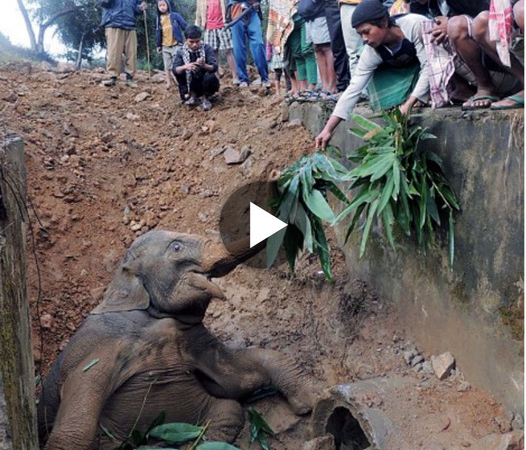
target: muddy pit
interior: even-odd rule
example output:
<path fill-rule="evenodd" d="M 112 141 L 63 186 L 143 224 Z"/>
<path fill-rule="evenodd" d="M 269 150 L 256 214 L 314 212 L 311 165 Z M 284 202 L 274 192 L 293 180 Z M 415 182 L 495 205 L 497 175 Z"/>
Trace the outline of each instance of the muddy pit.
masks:
<path fill-rule="evenodd" d="M 225 84 L 212 111 L 206 113 L 181 106 L 175 91 L 167 91 L 160 77 L 139 76 L 139 89 L 133 90 L 122 85 L 109 89 L 98 86 L 104 72 L 92 71 L 57 73 L 26 64 L 16 64 L 0 68 L 0 133 L 19 135 L 25 142 L 28 194 L 32 212 L 27 242 L 28 292 L 32 310 L 35 363 L 38 371 L 44 375 L 89 311 L 97 305 L 116 266 L 133 239 L 153 227 L 218 237 L 218 223 L 221 207 L 231 192 L 245 183 L 266 178 L 273 169 L 282 169 L 313 150 L 313 139 L 299 124 L 287 121 L 286 106 L 272 94 L 256 89 L 237 90 Z M 442 382 L 433 374 L 413 369 L 403 357 L 414 350 L 428 361 L 430 357 L 405 339 L 405 330 L 397 328 L 395 307 L 387 299 L 377 298 L 374 289 L 349 275 L 335 243 L 332 239 L 335 281 L 332 285 L 321 278 L 317 260 L 304 254 L 294 275 L 284 266 L 264 271 L 244 266 L 218 281 L 228 300 L 211 304 L 205 322 L 228 345 L 244 346 L 253 345 L 280 350 L 297 358 L 322 387 L 370 380 L 358 397 L 360 406 L 381 411 L 390 421 L 395 434 L 389 448 L 434 450 L 480 448 L 488 434 L 499 440 L 511 429 L 512 417 L 497 402 L 462 378 L 461 367 Z M 301 449 L 311 439 L 311 417 L 295 417 L 278 395 L 253 404 L 278 434 L 268 442 L 273 450 Z M 366 448 L 367 443 L 349 444 L 344 429 L 360 432 L 345 406 L 336 403 L 325 428 L 335 434 L 337 448 Z M 243 164 L 226 165 L 223 150 L 248 148 L 250 155 Z M 247 425 L 235 445 L 248 449 L 249 430 Z M 395 379 L 404 381 L 389 390 L 380 389 L 376 383 Z"/>

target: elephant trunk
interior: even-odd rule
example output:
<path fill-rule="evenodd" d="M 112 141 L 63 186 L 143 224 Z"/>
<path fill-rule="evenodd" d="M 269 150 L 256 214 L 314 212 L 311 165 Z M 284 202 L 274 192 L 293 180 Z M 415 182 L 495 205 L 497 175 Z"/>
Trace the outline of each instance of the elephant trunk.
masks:
<path fill-rule="evenodd" d="M 261 242 L 250 249 L 250 238 L 248 237 L 230 243 L 226 247 L 222 244 L 218 244 L 208 240 L 205 245 L 204 256 L 202 266 L 204 272 L 208 273 L 212 278 L 216 278 L 224 276 L 233 270 L 239 265 L 251 258 L 265 248 L 265 241 Z"/>

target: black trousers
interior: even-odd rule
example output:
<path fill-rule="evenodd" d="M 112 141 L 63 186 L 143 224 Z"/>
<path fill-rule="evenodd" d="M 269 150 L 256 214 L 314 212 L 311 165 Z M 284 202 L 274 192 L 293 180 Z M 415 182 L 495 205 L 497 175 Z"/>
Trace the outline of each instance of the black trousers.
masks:
<path fill-rule="evenodd" d="M 201 71 L 193 73 L 190 85 L 190 92 L 188 90 L 186 75 L 186 73 L 176 74 L 176 78 L 179 86 L 179 90 L 182 100 L 187 99 L 187 94 L 192 93 L 199 97 L 204 96 L 208 97 L 219 91 L 220 84 L 219 80 L 215 73 Z"/>
<path fill-rule="evenodd" d="M 340 13 L 337 0 L 325 0 L 325 13 L 331 41 L 331 47 L 334 57 L 334 66 L 337 78 L 337 90 L 340 92 L 345 90 L 350 81 L 350 71 L 349 62 L 342 31 Z M 344 26 L 350 26 L 348 23 Z"/>

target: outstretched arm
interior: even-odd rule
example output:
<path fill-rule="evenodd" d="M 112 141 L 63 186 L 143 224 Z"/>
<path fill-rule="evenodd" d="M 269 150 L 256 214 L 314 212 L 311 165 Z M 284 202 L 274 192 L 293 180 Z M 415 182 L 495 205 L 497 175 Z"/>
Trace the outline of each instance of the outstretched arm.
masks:
<path fill-rule="evenodd" d="M 97 434 L 99 419 L 101 412 L 106 400 L 112 392 L 112 379 L 115 372 L 116 355 L 110 354 L 101 355 L 93 353 L 81 361 L 67 376 L 61 387 L 61 398 L 59 410 L 52 430 L 44 450 L 90 450 L 94 448 Z"/>

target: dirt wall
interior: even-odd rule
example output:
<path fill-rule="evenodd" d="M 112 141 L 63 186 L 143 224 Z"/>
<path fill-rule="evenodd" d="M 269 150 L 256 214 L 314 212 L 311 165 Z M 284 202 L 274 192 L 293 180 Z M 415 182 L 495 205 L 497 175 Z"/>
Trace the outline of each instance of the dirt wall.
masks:
<path fill-rule="evenodd" d="M 438 139 L 428 143 L 444 160 L 446 174 L 458 197 L 462 211 L 456 215 L 455 234 L 455 260 L 453 272 L 447 268 L 447 243 L 445 239 L 425 254 L 419 253 L 416 241 L 397 235 L 398 252 L 393 252 L 377 227 L 374 231 L 365 256 L 359 260 L 357 248 L 360 235 L 356 233 L 344 250 L 351 275 L 368 281 L 386 300 L 390 299 L 397 307 L 399 324 L 425 350 L 432 353 L 451 351 L 456 358 L 458 366 L 473 383 L 486 390 L 514 412 L 522 411 L 524 406 L 523 307 L 524 189 L 523 156 L 524 112 L 488 112 L 463 114 L 459 109 L 444 109 L 438 111 L 424 110 L 423 122 Z M 291 118 L 300 118 L 306 127 L 314 133 L 319 131 L 330 113 L 327 107 L 308 104 L 293 104 L 290 109 Z M 348 123 L 341 123 L 331 142 L 347 152 L 361 144 L 360 140 L 348 134 Z M 346 230 L 336 230 L 341 234 Z"/>

